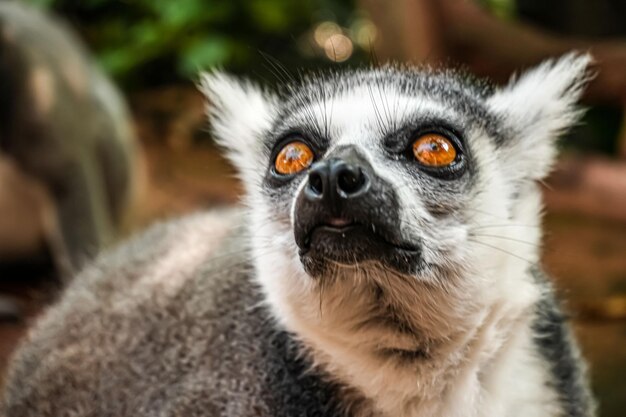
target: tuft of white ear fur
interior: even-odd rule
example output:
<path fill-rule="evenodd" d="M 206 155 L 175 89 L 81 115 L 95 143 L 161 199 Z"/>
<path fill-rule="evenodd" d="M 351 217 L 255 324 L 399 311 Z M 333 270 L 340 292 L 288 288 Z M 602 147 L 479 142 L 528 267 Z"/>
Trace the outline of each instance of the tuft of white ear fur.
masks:
<path fill-rule="evenodd" d="M 583 112 L 576 105 L 590 76 L 588 69 L 593 60 L 589 54 L 570 53 L 558 59 L 550 59 L 523 74 L 518 78 L 513 78 L 506 87 L 498 91 L 488 99 L 488 106 L 497 114 L 501 116 L 514 133 L 501 145 L 503 158 L 509 171 L 516 180 L 528 179 L 535 180 L 541 179 L 547 175 L 554 161 L 556 154 L 555 140 L 567 129 L 577 122 Z"/>
<path fill-rule="evenodd" d="M 272 121 L 275 115 L 276 103 L 276 97 L 264 91 L 260 87 L 248 80 L 241 80 L 220 71 L 201 73 L 200 89 L 208 100 L 208 113 L 213 135 L 217 143 L 226 149 L 226 154 L 238 171 L 246 187 L 257 183 L 260 177 L 261 168 L 264 164 L 263 155 L 262 135 L 271 128 Z"/>

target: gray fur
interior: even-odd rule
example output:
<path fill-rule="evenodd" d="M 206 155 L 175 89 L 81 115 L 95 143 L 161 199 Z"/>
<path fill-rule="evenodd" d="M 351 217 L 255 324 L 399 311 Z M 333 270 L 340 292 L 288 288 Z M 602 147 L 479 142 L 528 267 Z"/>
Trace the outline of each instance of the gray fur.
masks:
<path fill-rule="evenodd" d="M 46 417 L 79 416 L 83 417 L 162 416 L 268 416 L 279 417 L 310 416 L 340 416 L 337 394 L 339 387 L 324 381 L 319 373 L 314 371 L 294 338 L 276 325 L 269 315 L 256 285 L 250 281 L 248 252 L 241 231 L 236 228 L 225 237 L 216 253 L 210 253 L 185 277 L 175 269 L 168 271 L 170 279 L 183 280 L 184 284 L 176 291 L 168 294 L 144 293 L 137 295 L 133 288 L 133 282 L 148 273 L 152 265 L 165 256 L 184 257 L 188 248 L 175 244 L 182 238 L 207 239 L 215 220 L 209 216 L 197 215 L 182 220 L 158 226 L 99 260 L 80 276 L 69 289 L 62 302 L 53 308 L 36 327 L 14 360 L 1 414 L 7 417 Z"/>

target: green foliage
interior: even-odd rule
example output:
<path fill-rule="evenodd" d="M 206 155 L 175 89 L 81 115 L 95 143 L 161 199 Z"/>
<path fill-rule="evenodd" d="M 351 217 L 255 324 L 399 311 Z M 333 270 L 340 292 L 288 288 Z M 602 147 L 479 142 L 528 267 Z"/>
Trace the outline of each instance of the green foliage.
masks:
<path fill-rule="evenodd" d="M 345 26 L 354 16 L 353 0 L 27 0 L 31 3 L 53 10 L 67 19 L 78 29 L 106 69 L 122 84 L 136 87 L 183 79 L 192 79 L 200 68 L 223 66 L 234 72 L 254 72 L 265 75 L 267 65 L 261 52 L 274 57 L 285 65 L 310 66 L 322 60 L 319 54 L 309 57 L 302 49 L 304 35 L 322 18 L 330 18 Z"/>
<path fill-rule="evenodd" d="M 492 13 L 497 16 L 503 19 L 509 20 L 515 18 L 516 8 L 515 0 L 479 0 L 480 5 L 481 4 Z"/>

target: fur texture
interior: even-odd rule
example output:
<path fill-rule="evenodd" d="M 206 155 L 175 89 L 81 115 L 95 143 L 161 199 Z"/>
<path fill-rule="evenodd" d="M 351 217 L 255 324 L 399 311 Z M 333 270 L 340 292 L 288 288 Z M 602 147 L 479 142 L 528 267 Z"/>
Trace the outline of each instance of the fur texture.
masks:
<path fill-rule="evenodd" d="M 210 416 L 339 416 L 337 386 L 325 381 L 319 373 L 307 372 L 310 366 L 289 334 L 274 325 L 255 283 L 250 280 L 251 267 L 246 258 L 246 242 L 237 223 L 242 222 L 241 213 L 220 213 L 194 216 L 154 227 L 142 236 L 100 259 L 86 270 L 64 297 L 37 325 L 15 359 L 4 395 L 3 416 L 38 417 L 86 416 L 100 417 L 143 416 L 158 417 L 181 416 L 191 417 Z"/>
<path fill-rule="evenodd" d="M 593 410 L 581 360 L 550 289 L 538 271 L 541 203 L 536 181 L 545 176 L 554 160 L 556 137 L 577 119 L 575 104 L 587 77 L 588 55 L 569 55 L 543 64 L 498 90 L 469 81 L 458 73 L 394 67 L 315 75 L 273 94 L 220 73 L 204 75 L 202 85 L 211 103 L 210 110 L 215 134 L 239 172 L 247 190 L 244 243 L 226 244 L 219 235 L 241 235 L 232 219 L 218 226 L 166 226 L 171 238 L 144 237 L 87 271 L 39 324 L 14 361 L 6 398 L 7 417 L 35 415 L 103 415 L 103 404 L 119 404 L 117 415 L 221 415 L 225 416 L 330 415 L 415 417 L 592 416 Z M 349 150 L 370 166 L 379 194 L 358 208 L 373 236 L 390 236 L 417 249 L 413 256 L 397 250 L 393 261 L 374 257 L 339 262 L 309 258 L 293 236 L 305 213 L 298 202 L 309 181 L 305 171 L 288 177 L 276 175 L 272 167 L 277 150 L 290 140 L 303 140 L 314 150 L 316 162 L 339 158 Z M 440 131 L 454 137 L 463 163 L 454 175 L 438 175 L 421 167 L 405 153 L 419 132 Z M 257 308 L 247 303 L 261 303 L 265 326 L 242 311 Z M 223 277 L 228 276 L 229 297 L 223 296 Z M 260 295 L 250 296 L 252 281 L 260 286 Z M 342 250 L 340 237 L 326 251 Z M 307 391 L 313 400 L 294 400 Z M 270 351 L 261 356 L 254 341 Z M 246 273 L 235 267 L 242 263 L 251 267 Z M 95 404 L 88 399 L 112 396 Z M 276 332 L 284 336 L 276 340 L 267 335 Z"/>

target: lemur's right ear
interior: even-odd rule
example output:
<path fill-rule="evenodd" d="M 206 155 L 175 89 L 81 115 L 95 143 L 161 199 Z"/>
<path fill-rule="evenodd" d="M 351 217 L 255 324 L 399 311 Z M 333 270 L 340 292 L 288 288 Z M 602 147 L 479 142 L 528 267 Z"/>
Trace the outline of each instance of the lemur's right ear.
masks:
<path fill-rule="evenodd" d="M 218 144 L 226 149 L 228 157 L 238 170 L 241 177 L 245 184 L 255 184 L 262 176 L 259 167 L 265 164 L 261 135 L 271 127 L 272 120 L 275 115 L 277 98 L 273 95 L 264 91 L 257 85 L 248 80 L 241 80 L 219 71 L 215 71 L 201 74 L 200 88 L 208 100 L 208 113 L 214 138 Z"/>

